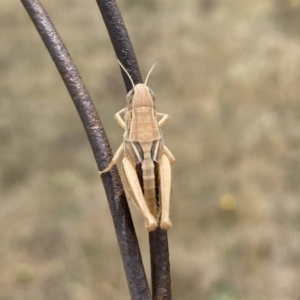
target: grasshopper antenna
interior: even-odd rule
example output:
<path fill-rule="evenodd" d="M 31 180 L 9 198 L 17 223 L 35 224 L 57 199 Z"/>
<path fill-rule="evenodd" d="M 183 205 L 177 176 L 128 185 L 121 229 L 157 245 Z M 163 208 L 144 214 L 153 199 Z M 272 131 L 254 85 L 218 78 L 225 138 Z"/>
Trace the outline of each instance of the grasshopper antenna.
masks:
<path fill-rule="evenodd" d="M 120 66 L 127 75 L 129 78 L 132 84 L 134 90 L 135 85 L 130 75 L 123 65 L 122 64 L 117 57 L 116 53 L 115 56 Z"/>
<path fill-rule="evenodd" d="M 154 63 L 151 68 L 146 77 L 145 83 L 143 84 L 147 85 L 147 82 L 151 73 L 156 65 L 159 59 L 159 57 L 157 57 Z"/>

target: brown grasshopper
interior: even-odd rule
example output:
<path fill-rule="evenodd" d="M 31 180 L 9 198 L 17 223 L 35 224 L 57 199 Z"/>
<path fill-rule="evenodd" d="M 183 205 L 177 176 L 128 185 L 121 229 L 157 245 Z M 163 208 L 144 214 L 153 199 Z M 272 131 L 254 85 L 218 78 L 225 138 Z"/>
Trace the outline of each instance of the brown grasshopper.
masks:
<path fill-rule="evenodd" d="M 116 164 L 122 152 L 124 151 L 124 157 L 122 161 L 122 180 L 127 198 L 131 199 L 143 216 L 145 221 L 145 226 L 149 232 L 156 229 L 159 224 L 162 229 L 168 230 L 172 224 L 169 217 L 169 213 L 171 189 L 171 165 L 175 163 L 175 159 L 171 152 L 164 144 L 160 127 L 164 125 L 170 117 L 167 114 L 157 113 L 154 104 L 155 96 L 152 90 L 147 87 L 147 81 L 151 72 L 155 66 L 156 62 L 149 71 L 144 84 L 139 84 L 135 85 L 129 74 L 119 61 L 120 65 L 130 79 L 133 87 L 126 96 L 127 106 L 123 109 L 116 113 L 114 117 L 116 121 L 125 131 L 123 138 L 123 142 L 115 154 L 108 167 L 99 173 L 100 174 L 110 171 L 112 167 Z M 120 116 L 124 113 L 124 119 Z M 157 117 L 162 117 L 158 121 Z"/>

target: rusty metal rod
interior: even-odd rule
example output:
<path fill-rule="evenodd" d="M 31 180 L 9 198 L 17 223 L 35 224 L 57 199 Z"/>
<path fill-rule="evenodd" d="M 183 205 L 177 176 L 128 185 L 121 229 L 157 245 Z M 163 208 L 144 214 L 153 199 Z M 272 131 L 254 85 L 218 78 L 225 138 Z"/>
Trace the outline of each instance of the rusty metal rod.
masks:
<path fill-rule="evenodd" d="M 129 36 L 119 9 L 115 0 L 96 0 L 101 13 L 105 24 L 115 52 L 118 58 L 130 75 L 132 79 L 135 84 L 142 82 L 142 79 L 135 54 Z M 120 67 L 122 74 L 123 78 L 127 92 L 132 89 L 132 85 L 128 77 Z"/>
<path fill-rule="evenodd" d="M 152 300 L 172 300 L 171 289 L 170 266 L 169 259 L 168 238 L 167 231 L 166 231 L 159 228 L 153 232 L 149 233 L 150 254 L 151 266 L 152 292 Z"/>
<path fill-rule="evenodd" d="M 142 79 L 134 51 L 126 28 L 122 17 L 115 0 L 96 0 L 100 10 L 108 32 L 113 46 L 117 56 L 132 78 L 135 84 L 142 82 Z M 156 231 L 149 233 L 150 254 L 151 266 L 152 290 L 152 300 L 171 300 L 171 288 L 170 267 L 169 258 L 168 239 L 167 232 L 158 228 Z M 121 69 L 124 81 L 127 91 L 129 91 L 132 87 L 131 83 L 124 71 Z"/>
<path fill-rule="evenodd" d="M 52 58 L 64 82 L 75 105 L 89 140 L 99 170 L 104 169 L 112 159 L 112 153 L 107 138 L 100 120 L 90 96 L 71 58 L 47 14 L 41 4 L 39 0 L 21 0 L 33 22 Z M 142 261 L 138 243 L 127 202 L 117 169 L 114 167 L 112 171 L 103 175 L 102 180 L 107 197 L 113 220 L 129 288 L 132 300 L 150 300 L 151 297 Z"/>

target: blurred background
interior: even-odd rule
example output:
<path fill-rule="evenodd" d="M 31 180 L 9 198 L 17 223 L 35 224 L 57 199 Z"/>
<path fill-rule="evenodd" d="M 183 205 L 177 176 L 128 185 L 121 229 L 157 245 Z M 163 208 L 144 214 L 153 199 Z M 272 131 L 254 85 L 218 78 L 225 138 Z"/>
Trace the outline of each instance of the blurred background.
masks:
<path fill-rule="evenodd" d="M 172 227 L 169 233 L 173 299 L 206 300 L 299 300 L 300 290 L 300 68 L 300 0 L 185 0 L 118 0 L 144 77 L 158 55 L 160 60 L 149 80 L 149 85 L 156 94 L 157 111 L 170 114 L 171 119 L 163 129 L 166 144 L 178 160 L 173 168 Z M 90 147 L 76 111 L 57 71 L 20 1 L 1 0 L 0 21 L 0 223 L 0 300 L 34 299 L 39 300 L 58 300 L 130 299 L 107 202 Z M 123 132 L 113 119 L 113 114 L 125 106 L 125 90 L 112 47 L 95 1 L 44 0 L 43 3 L 75 62 L 96 105 L 114 151 L 121 144 Z M 148 277 L 149 267 L 148 236 L 141 217 L 131 205 Z"/>

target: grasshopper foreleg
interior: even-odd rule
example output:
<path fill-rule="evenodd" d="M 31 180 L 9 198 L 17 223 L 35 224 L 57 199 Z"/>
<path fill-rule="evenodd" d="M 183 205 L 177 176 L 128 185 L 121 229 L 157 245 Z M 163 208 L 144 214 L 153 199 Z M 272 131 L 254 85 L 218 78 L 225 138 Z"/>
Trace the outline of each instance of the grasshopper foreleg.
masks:
<path fill-rule="evenodd" d="M 166 124 L 166 123 L 169 119 L 170 118 L 169 115 L 161 113 L 156 113 L 157 116 L 161 116 L 162 117 L 158 122 L 158 126 L 161 127 L 165 124 Z"/>
<path fill-rule="evenodd" d="M 125 108 L 121 110 L 114 115 L 114 118 L 117 123 L 124 129 L 126 129 L 126 125 L 122 117 L 121 116 L 122 112 L 123 114 L 126 109 L 127 108 Z"/>

